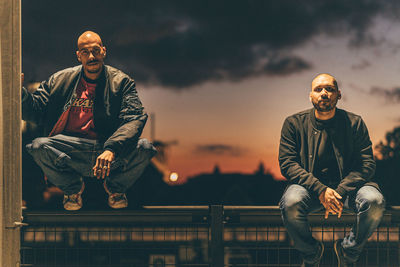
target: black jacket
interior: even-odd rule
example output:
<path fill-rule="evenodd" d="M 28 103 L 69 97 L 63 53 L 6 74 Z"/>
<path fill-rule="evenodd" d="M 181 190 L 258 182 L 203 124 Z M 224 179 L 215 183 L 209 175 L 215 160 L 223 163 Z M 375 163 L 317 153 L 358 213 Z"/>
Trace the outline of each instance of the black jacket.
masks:
<path fill-rule="evenodd" d="M 364 185 L 371 185 L 379 189 L 376 183 L 370 182 L 375 172 L 375 162 L 373 158 L 372 147 L 367 128 L 361 117 L 352 113 L 337 108 L 335 122 L 330 133 L 334 152 L 340 174 L 340 183 L 335 189 L 340 195 L 344 197 L 358 189 Z M 282 175 L 292 184 L 298 184 L 315 193 L 319 196 L 322 191 L 327 187 L 318 178 L 313 175 L 314 162 L 321 139 L 321 131 L 315 121 L 315 108 L 307 110 L 287 117 L 282 127 L 279 151 L 279 161 Z"/>
<path fill-rule="evenodd" d="M 96 93 L 94 103 L 94 121 L 95 129 L 99 141 L 104 143 L 104 149 L 108 149 L 122 156 L 136 146 L 137 142 L 145 124 L 147 119 L 147 114 L 144 113 L 141 102 L 138 97 L 134 80 L 121 71 L 110 66 L 104 65 L 103 72 L 100 79 L 99 85 L 96 89 Z M 69 109 L 79 81 L 82 75 L 82 65 L 62 70 L 54 74 L 47 80 L 42 82 L 39 87 L 34 93 L 29 93 L 24 87 L 22 90 L 22 118 L 28 121 L 32 121 L 43 127 L 43 136 L 47 136 L 53 132 L 61 120 L 65 120 L 68 116 L 63 116 Z"/>

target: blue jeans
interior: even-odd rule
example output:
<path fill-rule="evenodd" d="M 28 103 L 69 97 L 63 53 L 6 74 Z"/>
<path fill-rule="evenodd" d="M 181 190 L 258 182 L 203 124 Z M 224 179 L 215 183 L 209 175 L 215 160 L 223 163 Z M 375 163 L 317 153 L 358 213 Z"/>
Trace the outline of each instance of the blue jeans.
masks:
<path fill-rule="evenodd" d="M 27 150 L 33 157 L 35 161 L 41 168 L 49 181 L 61 189 L 68 195 L 74 194 L 80 191 L 83 182 L 82 177 L 94 177 L 92 168 L 95 164 L 97 158 L 103 151 L 103 144 L 95 140 L 87 139 L 60 134 L 50 137 L 42 137 L 34 139 L 31 144 L 26 145 Z M 145 139 L 140 139 L 136 148 L 128 155 L 123 158 L 117 156 L 111 165 L 110 177 L 106 177 L 105 181 L 110 192 L 115 193 L 125 193 L 130 186 L 138 179 L 151 159 L 157 152 L 150 142 Z"/>
<path fill-rule="evenodd" d="M 311 194 L 308 190 L 299 185 L 294 184 L 289 186 L 284 193 L 280 202 L 280 206 L 283 222 L 288 232 L 289 236 L 293 239 L 295 248 L 300 252 L 304 260 L 309 263 L 314 263 L 317 257 L 318 247 L 318 242 L 313 238 L 308 221 L 307 216 L 310 212 L 318 211 L 324 209 L 318 198 L 315 194 Z M 356 192 L 348 197 L 344 203 L 344 211 L 353 211 L 356 215 L 357 219 L 351 230 L 341 243 L 345 253 L 347 262 L 356 262 L 364 246 L 368 239 L 376 229 L 380 222 L 383 216 L 385 201 L 383 195 L 375 187 L 369 186 L 363 186 Z"/>

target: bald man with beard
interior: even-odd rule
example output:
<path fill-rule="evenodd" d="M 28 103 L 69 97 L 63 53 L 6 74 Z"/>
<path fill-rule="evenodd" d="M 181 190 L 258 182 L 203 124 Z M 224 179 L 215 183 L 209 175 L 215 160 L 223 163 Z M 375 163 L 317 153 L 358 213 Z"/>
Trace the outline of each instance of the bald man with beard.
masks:
<path fill-rule="evenodd" d="M 339 219 L 344 209 L 356 213 L 357 219 L 350 232 L 341 240 L 336 240 L 334 247 L 339 267 L 352 266 L 357 261 L 365 243 L 380 223 L 384 210 L 385 202 L 377 184 L 371 181 L 375 171 L 375 164 L 372 152 L 372 147 L 367 128 L 361 117 L 336 107 L 337 103 L 342 97 L 336 79 L 328 74 L 320 74 L 313 79 L 309 96 L 313 108 L 287 117 L 282 127 L 279 154 L 279 161 L 282 174 L 289 182 L 280 202 L 280 207 L 283 221 L 289 235 L 293 239 L 295 248 L 299 251 L 303 259 L 302 266 L 319 266 L 324 250 L 324 244 L 314 239 L 311 232 L 307 217 L 310 212 L 324 210 L 326 219 L 330 214 L 337 215 Z"/>
<path fill-rule="evenodd" d="M 40 125 L 43 129 L 42 136 L 33 140 L 31 144 L 27 145 L 27 149 L 35 161 L 41 168 L 49 181 L 64 191 L 63 205 L 66 210 L 79 210 L 82 206 L 82 199 L 81 195 L 85 186 L 82 177 L 95 177 L 105 180 L 103 184 L 108 196 L 108 203 L 110 207 L 118 209 L 127 207 L 128 203 L 125 192 L 140 176 L 149 162 L 156 152 L 154 147 L 145 139 L 139 139 L 148 116 L 143 110 L 142 104 L 138 97 L 134 80 L 120 70 L 104 64 L 107 50 L 98 34 L 91 31 L 86 31 L 78 37 L 76 56 L 81 65 L 62 70 L 54 74 L 47 80 L 42 82 L 34 93 L 30 93 L 23 86 L 22 91 L 22 115 L 24 120 L 32 121 Z"/>

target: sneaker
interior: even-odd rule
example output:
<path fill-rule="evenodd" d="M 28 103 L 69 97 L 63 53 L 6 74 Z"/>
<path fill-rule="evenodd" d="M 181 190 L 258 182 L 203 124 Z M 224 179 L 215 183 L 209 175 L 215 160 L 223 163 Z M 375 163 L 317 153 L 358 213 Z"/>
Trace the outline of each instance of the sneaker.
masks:
<path fill-rule="evenodd" d="M 312 263 L 308 263 L 303 260 L 301 267 L 318 267 L 320 266 L 320 262 L 322 258 L 324 250 L 324 246 L 323 242 L 319 242 L 320 246 L 319 247 L 319 255 L 316 262 Z"/>
<path fill-rule="evenodd" d="M 354 263 L 350 263 L 346 261 L 345 256 L 343 249 L 341 245 L 342 240 L 336 240 L 334 243 L 334 250 L 337 257 L 338 265 L 338 267 L 355 267 L 355 265 Z"/>
<path fill-rule="evenodd" d="M 63 205 L 65 210 L 72 211 L 78 210 L 82 208 L 82 199 L 81 195 L 83 192 L 85 187 L 83 182 L 82 185 L 81 189 L 78 193 L 69 195 L 64 194 Z"/>
<path fill-rule="evenodd" d="M 108 189 L 105 182 L 103 183 L 105 190 L 108 194 L 108 204 L 111 208 L 118 209 L 126 208 L 128 205 L 128 201 L 125 193 L 111 193 Z"/>

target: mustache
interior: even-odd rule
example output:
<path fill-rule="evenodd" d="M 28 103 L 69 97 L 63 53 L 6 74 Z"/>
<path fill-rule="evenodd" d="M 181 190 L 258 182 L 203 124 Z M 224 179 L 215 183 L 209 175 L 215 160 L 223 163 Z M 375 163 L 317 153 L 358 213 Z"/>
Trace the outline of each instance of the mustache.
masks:
<path fill-rule="evenodd" d="M 99 61 L 95 59 L 94 60 L 88 61 L 87 64 L 96 63 L 100 62 Z"/>

